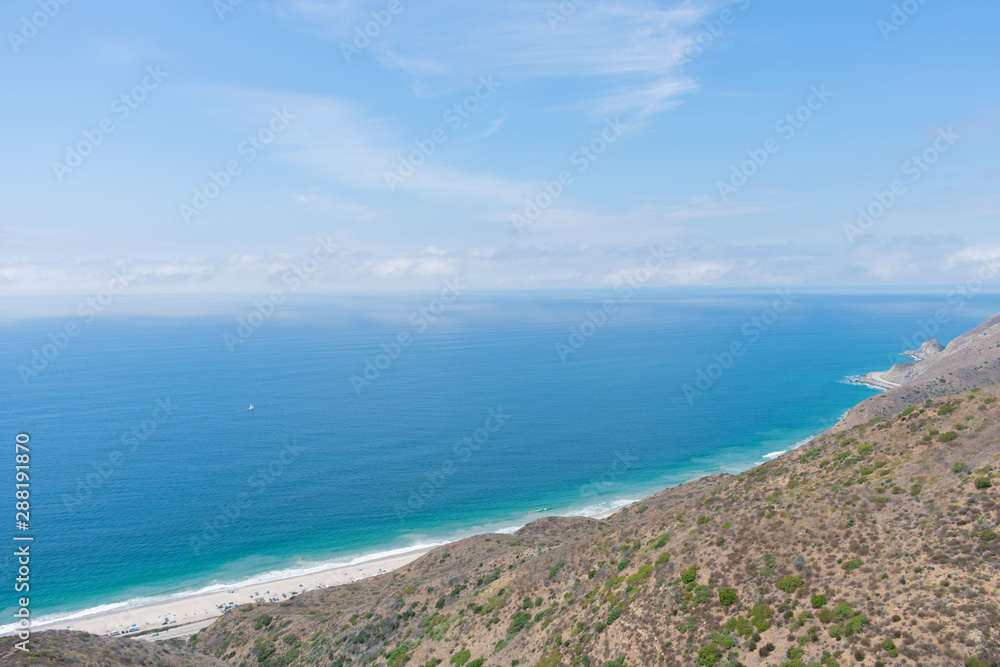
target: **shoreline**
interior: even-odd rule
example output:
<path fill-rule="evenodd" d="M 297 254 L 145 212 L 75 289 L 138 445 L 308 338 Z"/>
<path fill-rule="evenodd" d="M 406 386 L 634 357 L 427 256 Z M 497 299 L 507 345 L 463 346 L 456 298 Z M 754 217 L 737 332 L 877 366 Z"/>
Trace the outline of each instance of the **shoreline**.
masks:
<path fill-rule="evenodd" d="M 352 583 L 359 580 L 389 572 L 409 564 L 438 546 L 428 546 L 392 555 L 379 557 L 276 580 L 235 586 L 220 590 L 164 599 L 123 609 L 35 624 L 33 630 L 72 630 L 105 635 L 115 632 L 124 636 L 163 627 L 192 624 L 207 620 L 214 620 L 222 615 L 226 608 L 263 602 L 284 601 L 302 592 Z M 142 639 L 156 639 L 154 635 L 142 635 Z"/>
<path fill-rule="evenodd" d="M 207 586 L 218 590 L 199 590 L 142 602 L 133 606 L 127 606 L 130 601 L 105 605 L 79 611 L 51 614 L 56 619 L 32 623 L 34 631 L 56 630 L 79 631 L 93 634 L 119 636 L 154 641 L 159 639 L 183 637 L 193 634 L 223 615 L 227 608 L 243 605 L 285 601 L 302 592 L 352 583 L 369 577 L 387 573 L 410 564 L 432 550 L 468 537 L 464 536 L 429 545 L 398 549 L 366 558 L 362 556 L 347 563 L 325 566 L 317 564 L 317 569 L 299 574 L 251 583 L 219 584 Z M 634 493 L 611 501 L 611 508 L 592 513 L 545 514 L 540 516 L 583 516 L 600 521 L 654 493 L 718 473 L 719 469 L 699 471 L 683 481 L 661 486 L 636 498 Z M 744 466 L 737 466 L 735 474 L 762 465 L 799 448 L 814 438 L 815 434 L 792 443 L 787 449 L 768 453 Z M 512 532 L 537 519 L 531 518 L 527 523 L 489 532 Z M 13 627 L 0 629 L 0 636 L 12 633 Z M 154 631 L 164 627 L 163 636 Z"/>
<path fill-rule="evenodd" d="M 152 641 L 160 638 L 157 633 L 143 634 L 163 627 L 170 638 L 187 636 L 204 627 L 204 621 L 213 622 L 229 609 L 242 605 L 285 601 L 302 592 L 349 584 L 370 577 L 388 573 L 412 563 L 430 551 L 454 542 L 450 540 L 435 544 L 367 558 L 362 557 L 349 563 L 320 568 L 315 571 L 253 583 L 244 583 L 225 586 L 220 584 L 221 589 L 155 599 L 145 603 L 113 610 L 68 612 L 55 619 L 32 624 L 33 631 L 60 630 L 86 632 L 91 634 L 130 637 Z M 620 506 L 587 516 L 601 521 L 636 501 L 628 501 Z M 5 628 L 0 636 L 14 632 Z"/>
<path fill-rule="evenodd" d="M 846 383 L 867 387 L 885 392 L 898 387 L 902 385 L 891 382 L 882 378 L 882 374 L 889 371 L 880 371 L 878 372 L 871 372 L 864 374 L 855 376 L 851 376 L 846 379 Z"/>

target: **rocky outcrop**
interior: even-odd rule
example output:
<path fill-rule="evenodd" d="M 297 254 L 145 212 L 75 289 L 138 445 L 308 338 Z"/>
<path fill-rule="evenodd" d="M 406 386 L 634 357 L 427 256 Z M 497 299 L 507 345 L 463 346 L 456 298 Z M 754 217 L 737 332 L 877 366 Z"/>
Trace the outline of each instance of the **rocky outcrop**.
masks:
<path fill-rule="evenodd" d="M 938 340 L 932 338 L 925 342 L 916 350 L 907 350 L 902 353 L 905 356 L 910 357 L 917 361 L 925 360 L 946 349 Z"/>

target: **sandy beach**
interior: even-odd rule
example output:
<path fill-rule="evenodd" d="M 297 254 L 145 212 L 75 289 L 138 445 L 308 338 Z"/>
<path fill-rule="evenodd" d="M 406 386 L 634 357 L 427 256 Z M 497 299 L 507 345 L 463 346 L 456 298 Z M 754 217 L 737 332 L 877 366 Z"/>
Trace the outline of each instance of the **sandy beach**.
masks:
<path fill-rule="evenodd" d="M 883 371 L 881 372 L 871 372 L 860 376 L 854 377 L 849 380 L 850 383 L 869 387 L 883 391 L 887 391 L 900 386 L 899 384 L 883 379 L 882 374 L 889 371 Z"/>
<path fill-rule="evenodd" d="M 302 575 L 264 583 L 241 586 L 213 592 L 167 599 L 145 605 L 58 622 L 34 624 L 34 630 L 69 630 L 100 634 L 132 635 L 157 628 L 172 628 L 161 635 L 152 633 L 137 636 L 137 638 L 151 640 L 193 634 L 218 617 L 229 607 L 253 603 L 281 602 L 299 593 L 321 588 L 347 584 L 369 577 L 380 575 L 408 565 L 436 547 L 428 547 Z M 599 520 L 616 513 L 617 509 L 600 513 L 591 518 Z"/>
<path fill-rule="evenodd" d="M 325 587 L 341 585 L 394 570 L 412 562 L 432 549 L 426 548 L 299 576 L 208 593 L 164 600 L 146 605 L 55 623 L 34 625 L 34 630 L 74 630 L 96 634 L 123 633 L 127 635 L 161 627 L 192 624 L 191 633 L 203 627 L 203 622 L 221 616 L 226 606 L 241 605 L 256 602 L 283 601 L 298 593 Z M 184 636 L 185 632 L 172 631 L 169 636 Z M 152 638 L 152 635 L 144 635 L 139 638 Z"/>

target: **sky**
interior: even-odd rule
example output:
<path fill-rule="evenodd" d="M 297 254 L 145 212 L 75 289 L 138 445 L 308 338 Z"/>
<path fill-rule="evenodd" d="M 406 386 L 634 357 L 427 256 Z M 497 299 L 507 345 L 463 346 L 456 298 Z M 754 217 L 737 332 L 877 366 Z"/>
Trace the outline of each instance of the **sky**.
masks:
<path fill-rule="evenodd" d="M 573 0 L 560 2 L 421 0 L 176 0 L 168 2 L 9 0 L 0 9 L 3 160 L 0 169 L 0 296 L 92 292 L 118 280 L 137 293 L 249 292 L 280 288 L 317 292 L 435 289 L 451 281 L 476 290 L 595 288 L 612 286 L 647 265 L 642 281 L 656 286 L 953 285 L 1000 279 L 1000 85 L 1000 5 L 986 0 L 832 0 L 828 2 Z"/>

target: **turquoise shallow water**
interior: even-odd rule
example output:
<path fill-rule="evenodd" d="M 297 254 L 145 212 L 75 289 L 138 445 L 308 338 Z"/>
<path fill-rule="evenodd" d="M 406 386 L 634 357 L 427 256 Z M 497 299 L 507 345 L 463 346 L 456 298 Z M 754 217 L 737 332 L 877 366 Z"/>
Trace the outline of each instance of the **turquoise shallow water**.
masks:
<path fill-rule="evenodd" d="M 238 296 L 198 315 L 163 317 L 107 313 L 81 326 L 80 334 L 26 385 L 18 373 L 67 321 L 65 317 L 0 322 L 0 413 L 7 442 L 20 430 L 32 436 L 32 605 L 36 614 L 62 617 L 87 609 L 283 574 L 375 553 L 444 541 L 483 530 L 511 529 L 546 513 L 585 514 L 613 507 L 706 472 L 742 470 L 821 431 L 873 390 L 842 383 L 845 376 L 888 367 L 936 309 L 951 307 L 941 295 L 797 295 L 783 314 L 771 313 L 777 294 L 648 290 L 601 317 L 602 301 L 621 295 L 599 293 L 464 295 L 430 322 L 431 297 L 314 298 L 287 303 L 230 353 L 223 334 L 236 332 L 236 314 L 247 314 L 252 300 Z M 949 311 L 938 335 L 946 341 L 996 312 L 996 299 L 984 298 Z M 0 577 L 14 579 L 13 559 L 1 559 Z M 7 586 L 0 604 L 9 614 L 16 600 Z"/>

